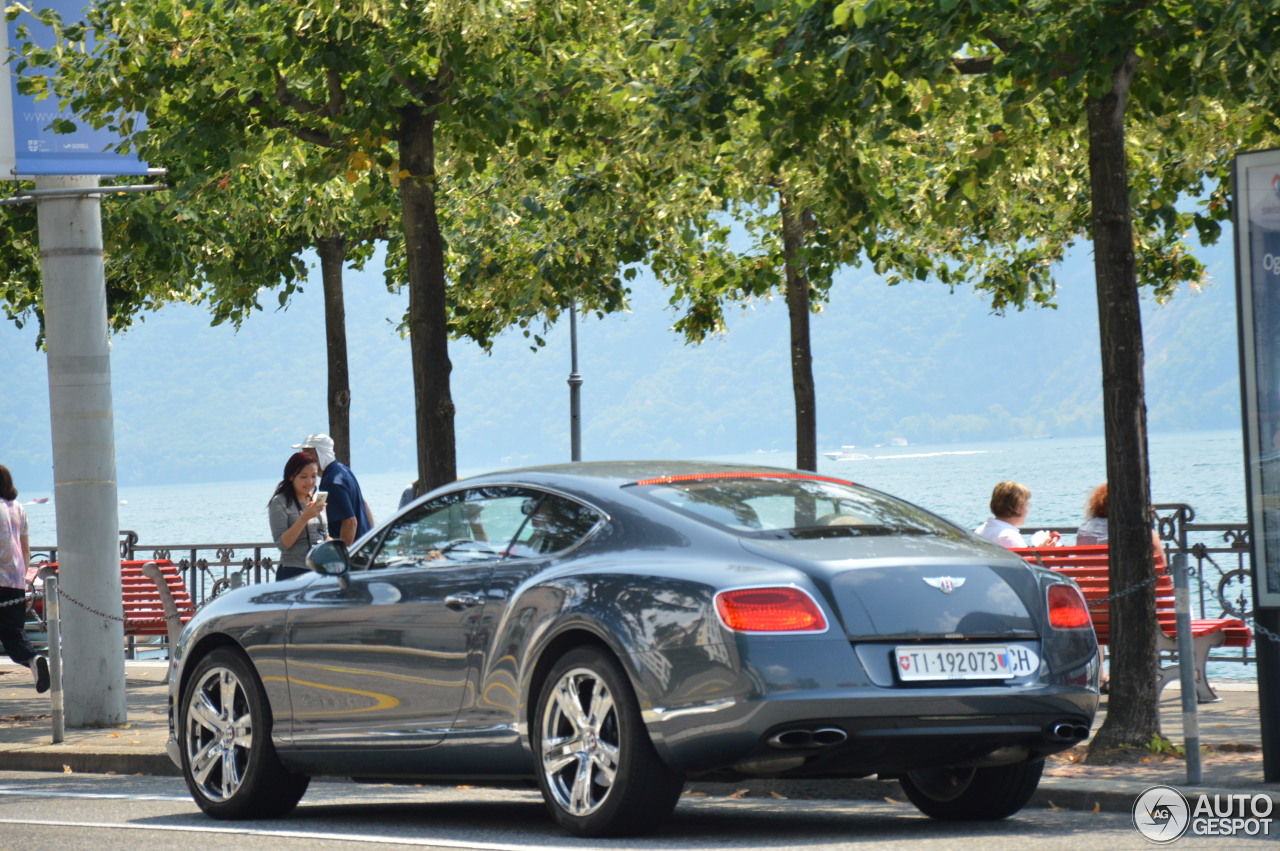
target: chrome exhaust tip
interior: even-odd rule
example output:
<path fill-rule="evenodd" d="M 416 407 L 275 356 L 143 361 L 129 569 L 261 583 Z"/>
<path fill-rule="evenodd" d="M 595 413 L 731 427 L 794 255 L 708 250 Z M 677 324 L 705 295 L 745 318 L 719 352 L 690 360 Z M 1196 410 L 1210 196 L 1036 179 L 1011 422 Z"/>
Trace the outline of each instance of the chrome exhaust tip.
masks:
<path fill-rule="evenodd" d="M 828 747 L 844 743 L 848 739 L 848 735 L 846 731 L 837 727 L 826 727 L 813 730 L 813 739 L 816 745 L 823 747 Z"/>
<path fill-rule="evenodd" d="M 1088 738 L 1090 731 L 1086 725 L 1068 721 L 1059 721 L 1050 725 L 1046 733 L 1048 740 L 1060 742 L 1078 742 Z"/>
<path fill-rule="evenodd" d="M 771 747 L 784 750 L 814 749 L 830 747 L 844 743 L 848 737 L 847 731 L 837 727 L 822 727 L 818 728 L 795 728 L 777 732 L 765 741 Z"/>

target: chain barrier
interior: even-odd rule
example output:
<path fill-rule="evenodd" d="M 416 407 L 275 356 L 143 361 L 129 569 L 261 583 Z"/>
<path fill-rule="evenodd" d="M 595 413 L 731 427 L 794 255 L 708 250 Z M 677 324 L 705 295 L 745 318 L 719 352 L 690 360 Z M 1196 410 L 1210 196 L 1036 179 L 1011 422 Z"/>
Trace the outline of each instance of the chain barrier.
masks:
<path fill-rule="evenodd" d="M 1256 637 L 1262 637 L 1280 646 L 1280 635 L 1259 623 L 1252 608 L 1239 608 L 1229 603 L 1223 596 L 1223 590 L 1226 583 L 1238 579 L 1242 582 L 1251 576 L 1252 571 L 1243 567 L 1238 567 L 1231 570 L 1223 570 L 1203 543 L 1195 543 L 1190 548 L 1189 554 L 1201 562 L 1208 562 L 1221 576 L 1216 595 L 1225 613 L 1233 616 L 1247 623 Z M 1244 587 L 1242 583 L 1241 594 L 1238 600 L 1242 607 L 1248 604 L 1243 595 Z M 1196 566 L 1189 566 L 1192 571 L 1196 570 Z"/>
<path fill-rule="evenodd" d="M 1243 580 L 1249 576 L 1251 571 L 1243 567 L 1225 570 L 1217 562 L 1204 544 L 1198 543 L 1192 545 L 1188 554 L 1196 559 L 1198 563 L 1208 562 L 1217 572 L 1220 577 L 1215 595 L 1224 612 L 1241 619 L 1249 620 L 1253 612 L 1244 594 Z M 1239 594 L 1234 602 L 1229 602 L 1224 595 L 1228 584 L 1237 581 L 1242 582 Z M 1197 566 L 1189 565 L 1190 575 L 1197 576 Z M 1204 578 L 1203 574 L 1199 574 L 1202 587 Z"/>
<path fill-rule="evenodd" d="M 1091 607 L 1105 604 L 1109 604 L 1113 601 L 1137 592 L 1156 582 L 1159 578 L 1159 574 L 1153 574 L 1152 576 L 1130 587 L 1097 600 L 1090 605 Z"/>
<path fill-rule="evenodd" d="M 58 598 L 60 602 L 65 600 L 70 602 L 82 609 L 110 621 L 124 623 L 126 619 L 123 615 L 119 616 L 112 615 L 98 610 L 81 602 L 66 592 L 63 588 L 59 587 L 58 592 Z"/>
<path fill-rule="evenodd" d="M 1250 626 L 1254 631 L 1255 635 L 1259 634 L 1276 644 L 1280 644 L 1280 634 L 1273 632 L 1258 622 L 1253 618 L 1249 618 L 1248 622 Z"/>
<path fill-rule="evenodd" d="M 1103 605 L 1137 592 L 1156 582 L 1159 578 L 1160 574 L 1154 574 L 1149 577 L 1125 589 L 1087 603 L 1090 609 Z M 1236 612 L 1229 607 L 1224 607 L 1239 619 L 1247 623 L 1256 636 L 1260 636 L 1280 645 L 1280 635 L 1272 631 L 1257 621 L 1252 612 L 1248 612 L 1242 615 Z M 1198 573 L 1196 566 L 1188 565 L 1188 576 L 1194 576 Z M 1218 567 L 1205 552 L 1204 557 Z"/>
<path fill-rule="evenodd" d="M 1121 591 L 1117 592 L 1106 597 L 1100 598 L 1088 604 L 1092 608 L 1105 604 L 1109 604 L 1115 600 L 1136 592 L 1157 581 L 1158 576 L 1153 576 Z M 1246 621 L 1254 632 L 1263 636 L 1276 643 L 1280 644 L 1280 635 L 1273 632 L 1261 624 L 1251 615 L 1238 619 Z"/>
<path fill-rule="evenodd" d="M 78 600 L 59 586 L 58 595 L 59 601 L 66 600 L 86 611 L 110 621 L 137 626 L 144 626 L 166 624 L 169 619 L 166 617 L 139 619 L 132 619 L 123 615 L 117 616 L 100 611 Z M 194 613 L 195 607 L 185 607 L 177 610 L 179 616 Z"/>

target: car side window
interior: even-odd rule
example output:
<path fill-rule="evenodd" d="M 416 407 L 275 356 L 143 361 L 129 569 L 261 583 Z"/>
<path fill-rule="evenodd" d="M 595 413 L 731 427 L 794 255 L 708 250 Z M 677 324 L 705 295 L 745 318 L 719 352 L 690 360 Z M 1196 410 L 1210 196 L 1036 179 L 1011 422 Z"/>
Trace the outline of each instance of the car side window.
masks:
<path fill-rule="evenodd" d="M 498 559 L 525 519 L 520 507 L 530 494 L 528 490 L 506 487 L 471 488 L 442 495 L 418 507 L 398 520 L 388 529 L 372 562 L 371 570 L 416 565 L 427 567 Z"/>
<path fill-rule="evenodd" d="M 510 548 L 509 555 L 513 557 L 530 557 L 558 552 L 568 549 L 581 541 L 595 528 L 603 517 L 594 509 L 562 496 L 547 493 L 531 498 L 522 504 L 522 511 L 529 516 Z"/>

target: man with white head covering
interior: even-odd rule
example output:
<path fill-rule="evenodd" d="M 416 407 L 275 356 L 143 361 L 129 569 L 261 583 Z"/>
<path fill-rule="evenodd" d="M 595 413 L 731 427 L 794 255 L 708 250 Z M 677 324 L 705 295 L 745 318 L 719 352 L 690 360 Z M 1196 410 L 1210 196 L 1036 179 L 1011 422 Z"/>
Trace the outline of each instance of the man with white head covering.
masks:
<path fill-rule="evenodd" d="M 322 476 L 318 489 L 328 493 L 326 517 L 331 534 L 336 533 L 348 546 L 371 529 L 373 522 L 372 513 L 362 494 L 358 481 L 348 466 L 336 460 L 333 439 L 325 433 L 310 434 L 305 440 L 291 448 L 314 455 L 322 472 Z"/>

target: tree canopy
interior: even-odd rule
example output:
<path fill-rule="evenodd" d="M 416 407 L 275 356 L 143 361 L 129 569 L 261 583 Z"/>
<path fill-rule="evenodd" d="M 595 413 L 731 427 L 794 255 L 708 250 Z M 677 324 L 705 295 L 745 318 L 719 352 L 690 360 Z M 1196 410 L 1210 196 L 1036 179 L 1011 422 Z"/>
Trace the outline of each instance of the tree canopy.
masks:
<path fill-rule="evenodd" d="M 968 238 L 983 238 L 985 209 L 1004 209 L 1023 238 L 1007 268 L 1032 280 L 1050 273 L 1048 262 L 1074 241 L 1088 237 L 1094 248 L 1101 335 L 1108 478 L 1111 490 L 1112 586 L 1138 592 L 1119 595 L 1113 607 L 1120 639 L 1113 654 L 1111 710 L 1092 747 L 1096 755 L 1117 747 L 1142 746 L 1159 731 L 1155 700 L 1152 555 L 1139 287 L 1150 286 L 1165 297 L 1185 282 L 1198 282 L 1204 273 L 1186 240 L 1193 226 L 1202 240 L 1215 240 L 1227 211 L 1229 159 L 1236 150 L 1276 141 L 1280 128 L 1264 94 L 1277 75 L 1270 45 L 1279 22 L 1274 4 L 1161 2 L 1139 3 L 878 3 L 842 2 L 833 9 L 830 49 L 859 57 L 845 65 L 851 86 L 880 88 L 882 98 L 907 100 L 909 82 L 973 75 L 1000 101 L 1000 118 L 989 125 L 989 143 L 957 154 L 971 164 L 957 196 L 940 208 Z M 1020 182 L 1051 215 L 1043 215 L 1014 191 Z"/>
<path fill-rule="evenodd" d="M 280 172 L 292 184 L 264 201 L 274 220 L 290 221 L 327 183 L 345 178 L 356 186 L 349 203 L 321 209 L 348 211 L 348 221 L 376 207 L 391 211 L 399 225 L 390 245 L 394 273 L 409 289 L 407 328 L 414 350 L 421 486 L 442 484 L 455 476 L 447 337 L 450 331 L 485 336 L 571 299 L 612 310 L 622 305 L 617 267 L 591 266 L 601 245 L 621 242 L 609 220 L 573 221 L 547 214 L 538 197 L 581 186 L 588 147 L 607 137 L 612 113 L 592 109 L 606 64 L 595 61 L 615 30 L 621 7 L 601 2 L 570 9 L 551 4 L 457 2 L 389 7 L 379 3 L 213 3 L 195 9 L 171 1 L 145 5 L 111 4 L 90 11 L 86 27 L 97 35 L 95 51 L 29 52 L 27 62 L 62 67 L 59 85 L 75 111 L 114 126 L 138 145 L 163 144 L 168 156 L 207 164 L 223 160 L 219 181 L 278 143 L 281 132 L 308 145 L 290 155 L 297 168 Z M 550 230 L 536 246 L 527 239 L 506 240 L 511 219 L 486 215 L 500 203 L 530 213 L 521 232 L 533 240 L 540 227 Z M 509 243 L 534 251 L 519 261 L 494 262 Z M 540 273 L 534 289 L 516 279 L 533 265 Z M 244 294 L 229 290 L 228 315 L 245 305 Z M 79 23 L 60 29 L 69 45 L 76 45 Z M 464 258 L 449 249 L 454 234 L 461 249 L 479 248 Z M 450 289 L 446 271 L 453 266 L 463 287 Z M 486 270 L 484 293 L 467 286 L 480 280 L 475 270 Z M 135 126 L 133 114 L 147 115 L 147 129 Z M 619 256 L 640 259 L 639 251 L 625 248 Z M 450 213 L 442 228 L 440 209 Z"/>

